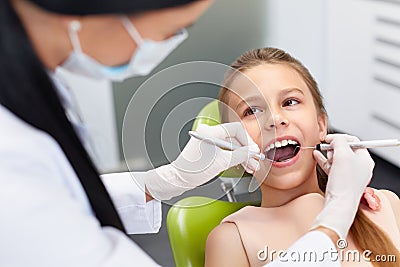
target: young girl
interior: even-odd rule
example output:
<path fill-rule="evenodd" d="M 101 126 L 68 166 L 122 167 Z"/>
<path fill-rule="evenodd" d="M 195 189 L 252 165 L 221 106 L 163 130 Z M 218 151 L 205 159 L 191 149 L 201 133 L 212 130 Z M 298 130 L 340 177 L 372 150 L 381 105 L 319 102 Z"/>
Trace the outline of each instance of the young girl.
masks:
<path fill-rule="evenodd" d="M 263 48 L 244 53 L 231 66 L 236 70 L 246 75 L 258 88 L 258 94 L 243 83 L 242 79 L 237 79 L 235 72 L 226 78 L 225 88 L 221 90 L 219 100 L 236 113 L 250 135 L 270 161 L 261 162 L 261 170 L 253 174 L 259 182 L 262 194 L 261 207 L 246 207 L 224 219 L 209 235 L 206 248 L 206 266 L 262 266 L 278 257 L 270 252 L 287 249 L 296 240 L 308 231 L 324 204 L 324 187 L 327 177 L 317 170 L 312 149 L 297 150 L 295 146 L 312 147 L 325 140 L 327 133 L 327 116 L 317 84 L 309 72 L 300 62 L 281 50 L 273 48 Z M 390 191 L 369 189 L 381 200 L 379 211 L 372 211 L 361 204 L 346 241 L 339 246 L 339 256 L 343 266 L 398 266 L 397 262 L 384 262 L 394 254 L 399 262 L 400 236 L 399 232 L 400 220 L 400 202 L 397 196 Z M 233 121 L 233 116 L 223 109 L 222 115 L 223 120 Z M 360 253 L 360 259 L 351 251 Z"/>

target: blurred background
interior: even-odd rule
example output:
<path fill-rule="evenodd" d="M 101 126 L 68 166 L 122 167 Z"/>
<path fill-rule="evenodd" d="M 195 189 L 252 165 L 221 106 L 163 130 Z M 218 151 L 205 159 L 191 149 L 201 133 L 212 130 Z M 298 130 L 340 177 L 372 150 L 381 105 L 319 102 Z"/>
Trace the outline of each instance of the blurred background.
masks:
<path fill-rule="evenodd" d="M 209 10 L 204 14 L 196 24 L 189 28 L 189 38 L 177 49 L 148 77 L 136 78 L 120 83 L 96 82 L 66 73 L 65 75 L 71 83 L 81 113 L 90 133 L 94 160 L 102 173 L 123 171 L 127 170 L 126 161 L 137 170 L 145 170 L 168 163 L 161 145 L 160 136 L 162 125 L 170 111 L 180 103 L 195 98 L 216 99 L 219 87 L 205 84 L 191 84 L 183 86 L 169 92 L 158 101 L 146 125 L 136 125 L 140 129 L 146 127 L 146 147 L 151 163 L 143 155 L 144 151 L 139 149 L 124 159 L 122 149 L 122 130 L 124 116 L 131 98 L 143 82 L 153 74 L 170 66 L 190 61 L 213 61 L 229 65 L 232 61 L 246 50 L 268 46 L 282 48 L 300 60 L 311 72 L 319 83 L 328 111 L 330 124 L 335 131 L 349 133 L 366 139 L 400 138 L 400 2 L 393 0 L 246 0 L 216 0 Z M 400 194 L 400 148 L 386 148 L 384 149 L 371 149 L 376 165 L 372 186 L 379 188 L 386 188 Z M 158 262 L 166 266 L 174 266 L 167 235 L 164 224 L 159 234 L 131 237 Z M 192 126 L 189 121 L 181 130 L 179 137 L 179 144 L 184 145 L 188 139 L 187 132 Z M 134 137 L 125 139 L 125 146 L 134 147 L 141 141 Z M 257 192 L 251 195 L 240 195 L 240 199 L 253 199 L 259 196 Z M 194 118 L 201 108 L 194 105 L 192 110 Z M 170 206 L 163 204 L 164 220 Z M 196 190 L 187 194 L 196 195 Z M 220 192 L 218 185 L 214 190 Z"/>

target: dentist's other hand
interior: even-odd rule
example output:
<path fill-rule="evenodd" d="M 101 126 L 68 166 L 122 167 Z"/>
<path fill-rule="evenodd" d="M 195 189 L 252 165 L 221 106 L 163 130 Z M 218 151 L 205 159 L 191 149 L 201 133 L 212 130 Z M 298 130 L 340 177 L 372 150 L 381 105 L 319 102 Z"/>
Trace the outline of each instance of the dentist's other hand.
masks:
<path fill-rule="evenodd" d="M 373 189 L 368 187 L 364 190 L 364 191 L 363 195 L 361 199 L 361 203 L 362 203 L 370 208 L 370 209 L 375 211 L 380 209 L 380 205 L 381 201 L 378 195 L 375 194 Z M 314 156 L 320 166 L 329 177 L 329 175 L 332 162 L 332 151 L 328 151 L 327 154 L 328 159 L 324 157 L 323 154 L 318 151 L 314 151 Z"/>
<path fill-rule="evenodd" d="M 367 186 L 371 179 L 374 166 L 374 162 L 370 156 L 369 152 L 365 149 L 353 149 L 346 143 L 359 141 L 358 137 L 340 134 L 331 134 L 326 137 L 326 141 L 332 145 L 334 149 L 328 153 L 328 160 L 318 151 L 313 152 L 314 157 L 319 165 L 328 173 L 328 180 L 325 197 L 325 204 L 323 209 L 317 217 L 313 227 L 323 226 L 336 232 L 341 239 L 346 237 L 355 217 L 359 204 L 361 198 Z"/>
<path fill-rule="evenodd" d="M 240 144 L 242 147 L 232 151 L 224 150 L 216 146 L 192 137 L 176 160 L 169 164 L 147 172 L 145 173 L 144 182 L 149 193 L 155 198 L 161 200 L 166 200 L 179 195 L 186 191 L 194 188 L 211 180 L 221 172 L 229 168 L 239 164 L 243 165 L 246 171 L 251 173 L 255 171 L 259 168 L 259 164 L 257 160 L 251 157 L 250 151 L 259 153 L 260 149 L 248 135 L 243 126 L 239 122 L 235 122 L 211 126 L 200 124 L 196 131 L 200 134 L 232 142 L 234 144 Z"/>

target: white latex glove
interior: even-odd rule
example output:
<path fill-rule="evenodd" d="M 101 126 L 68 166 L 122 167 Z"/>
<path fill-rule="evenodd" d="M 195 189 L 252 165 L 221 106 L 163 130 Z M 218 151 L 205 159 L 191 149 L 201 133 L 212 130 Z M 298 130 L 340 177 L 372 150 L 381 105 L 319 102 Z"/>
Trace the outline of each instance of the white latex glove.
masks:
<path fill-rule="evenodd" d="M 240 122 L 235 122 L 211 126 L 200 124 L 196 131 L 201 134 L 211 137 L 218 138 L 236 144 L 242 145 L 242 147 L 232 151 L 225 150 L 192 137 L 176 160 L 170 164 L 162 166 L 153 170 L 146 172 L 144 176 L 144 182 L 149 193 L 155 198 L 161 200 L 166 200 L 179 195 L 186 191 L 205 183 L 217 176 L 221 172 L 238 164 L 242 164 L 247 172 L 252 173 L 259 169 L 259 161 L 251 157 L 250 151 L 260 153 L 260 149 L 249 136 Z"/>
<path fill-rule="evenodd" d="M 316 219 L 312 228 L 323 226 L 333 230 L 338 234 L 341 239 L 345 239 L 354 220 L 361 198 L 366 187 L 371 179 L 374 166 L 374 162 L 366 149 L 358 149 L 352 150 L 346 142 L 355 142 L 360 141 L 357 137 L 341 134 L 331 134 L 326 137 L 326 141 L 332 145 L 334 150 L 327 152 L 328 159 L 325 158 L 321 152 L 315 150 L 313 153 L 317 162 L 324 170 L 328 175 L 328 180 L 325 197 L 325 204 L 323 209 Z"/>

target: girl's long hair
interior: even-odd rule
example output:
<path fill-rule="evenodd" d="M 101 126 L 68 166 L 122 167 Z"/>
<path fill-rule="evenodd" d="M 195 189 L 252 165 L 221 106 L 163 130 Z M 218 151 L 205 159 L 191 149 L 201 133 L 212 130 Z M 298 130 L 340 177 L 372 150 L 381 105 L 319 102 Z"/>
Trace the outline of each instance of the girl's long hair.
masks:
<path fill-rule="evenodd" d="M 12 5 L 10 0 L 0 0 L 0 104 L 6 108 L 19 118 L 34 127 L 47 133 L 57 141 L 83 185 L 95 214 L 102 225 L 113 226 L 123 230 L 123 226 L 95 167 L 66 116 L 55 88 L 46 71 L 44 66 L 38 58 L 23 26 Z"/>
<path fill-rule="evenodd" d="M 327 113 L 323 103 L 323 99 L 317 83 L 308 70 L 302 63 L 284 51 L 276 48 L 262 48 L 249 51 L 244 53 L 231 64 L 232 70 L 227 73 L 224 83 L 226 87 L 222 88 L 219 95 L 219 101 L 224 104 L 221 107 L 229 104 L 228 100 L 229 90 L 227 85 L 234 79 L 235 74 L 238 70 L 240 72 L 264 64 L 283 64 L 291 67 L 301 75 L 311 92 L 316 107 L 319 114 L 327 116 Z M 369 250 L 372 252 L 369 259 L 374 259 L 378 255 L 394 255 L 396 259 L 400 259 L 400 253 L 385 232 L 367 217 L 359 207 L 354 221 L 350 229 L 350 233 L 360 251 Z M 320 189 L 324 192 L 326 188 L 327 176 L 321 168 L 317 164 L 317 176 Z M 393 262 L 380 262 L 376 261 L 372 262 L 373 266 L 397 267 L 399 263 Z"/>

